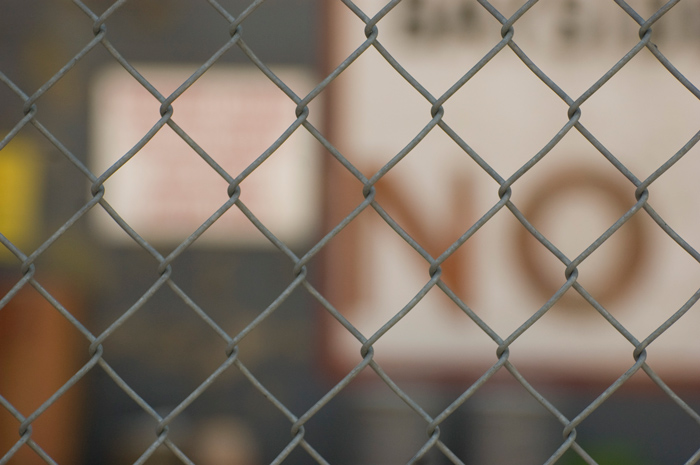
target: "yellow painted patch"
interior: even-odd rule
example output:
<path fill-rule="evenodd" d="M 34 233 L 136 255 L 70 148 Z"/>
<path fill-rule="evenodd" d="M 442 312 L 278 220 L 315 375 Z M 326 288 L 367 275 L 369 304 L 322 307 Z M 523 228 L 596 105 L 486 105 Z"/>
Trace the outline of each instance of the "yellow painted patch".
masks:
<path fill-rule="evenodd" d="M 41 211 L 42 172 L 38 151 L 33 143 L 17 135 L 7 146 L 0 151 L 0 233 L 25 254 L 30 254 L 36 245 Z M 18 259 L 5 245 L 0 245 L 0 262 L 12 262 Z"/>

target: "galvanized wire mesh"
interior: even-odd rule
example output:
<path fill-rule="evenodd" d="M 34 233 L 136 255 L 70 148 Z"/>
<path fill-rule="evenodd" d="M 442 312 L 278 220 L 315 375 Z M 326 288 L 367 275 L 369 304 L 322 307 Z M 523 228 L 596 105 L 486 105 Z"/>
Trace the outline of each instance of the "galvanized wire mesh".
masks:
<path fill-rule="evenodd" d="M 19 448 L 30 447 L 45 463 L 57 463 L 32 436 L 32 424 L 86 375 L 100 369 L 158 425 L 149 445 L 134 464 L 146 463 L 160 447 L 167 447 L 183 464 L 193 463 L 170 434 L 170 425 L 228 370 L 236 370 L 248 380 L 249 388 L 260 393 L 288 419 L 292 438 L 271 463 L 282 464 L 295 449 L 304 449 L 310 463 L 329 464 L 306 434 L 306 424 L 363 372 L 372 371 L 424 421 L 428 435 L 408 463 L 419 463 L 431 451 L 437 450 L 453 464 L 465 463 L 441 438 L 441 425 L 498 372 L 506 371 L 561 424 L 562 440 L 545 464 L 555 464 L 570 448 L 590 465 L 598 462 L 577 442 L 577 428 L 638 371 L 644 372 L 687 416 L 700 425 L 700 416 L 647 365 L 647 351 L 653 351 L 653 342 L 692 309 L 700 296 L 699 289 L 659 327 L 641 340 L 630 332 L 578 282 L 578 267 L 635 215 L 646 215 L 694 260 L 700 262 L 700 254 L 667 224 L 649 201 L 649 188 L 700 141 L 700 130 L 647 178 L 641 180 L 617 158 L 581 123 L 581 106 L 638 54 L 647 51 L 695 98 L 700 100 L 700 90 L 678 70 L 655 44 L 652 26 L 681 1 L 670 0 L 646 19 L 623 0 L 614 1 L 639 26 L 637 43 L 580 96 L 570 96 L 517 45 L 516 24 L 539 0 L 528 0 L 509 18 L 486 0 L 476 2 L 499 22 L 501 38 L 476 65 L 470 68 L 442 95 L 433 95 L 397 61 L 379 39 L 383 21 L 402 0 L 392 0 L 371 17 L 349 0 L 341 2 L 364 23 L 365 40 L 306 95 L 298 95 L 263 62 L 245 40 L 244 24 L 265 1 L 256 0 L 235 16 L 215 0 L 207 3 L 228 22 L 229 39 L 169 95 L 164 95 L 123 56 L 109 33 L 110 19 L 127 1 L 119 0 L 100 13 L 80 0 L 73 0 L 74 6 L 85 14 L 94 37 L 36 91 L 24 89 L 0 70 L 0 81 L 21 100 L 23 110 L 9 132 L 3 135 L 0 150 L 28 125 L 34 126 L 90 183 L 90 197 L 37 248 L 24 251 L 0 233 L 0 242 L 16 256 L 15 267 L 22 275 L 0 301 L 1 310 L 24 288 L 31 286 L 89 342 L 89 360 L 34 411 L 21 411 L 0 393 L 0 405 L 16 419 L 18 433 L 13 448 L 3 452 L 0 464 L 11 463 Z M 498 173 L 463 137 L 443 120 L 444 105 L 497 55 L 509 48 L 536 77 L 567 105 L 567 122 L 543 148 L 512 174 Z M 442 265 L 496 214 L 507 209 L 550 253 L 566 266 L 566 282 L 531 317 L 510 334 L 498 334 L 442 280 Z M 578 131 L 635 189 L 636 203 L 578 256 L 568 257 L 530 223 L 512 198 L 512 188 L 524 174 L 534 168 L 570 131 Z M 632 347 L 629 369 L 572 418 L 568 417 L 510 362 L 511 345 L 549 311 L 568 290 L 578 292 Z M 399 164 L 432 131 L 442 131 L 462 149 L 464 157 L 475 161 L 498 185 L 498 202 L 435 258 L 401 227 L 375 198 L 375 184 Z M 41 122 L 42 98 L 82 60 L 97 49 L 103 49 L 160 103 L 160 119 L 130 150 L 104 172 L 94 172 Z M 105 182 L 133 160 L 159 131 L 173 130 L 227 185 L 228 198 L 198 229 L 165 255 L 141 236 L 105 199 Z M 178 125 L 174 111 L 178 99 L 226 53 L 237 47 L 258 70 L 296 105 L 287 129 L 242 172 L 228 172 Z M 109 362 L 103 344 L 160 290 L 167 287 L 226 344 L 225 361 L 180 403 L 167 412 L 158 412 Z M 494 364 L 437 415 L 432 415 L 375 360 L 374 345 L 399 322 L 433 289 L 439 289 L 496 344 Z M 53 295 L 37 276 L 37 263 L 47 250 L 93 209 L 103 209 L 141 249 L 149 254 L 160 275 L 141 296 L 102 332 L 92 332 L 59 297 Z M 365 210 L 374 209 L 399 237 L 422 256 L 431 274 L 424 287 L 374 334 L 363 334 L 343 315 L 341 302 L 330 301 L 308 273 L 308 267 L 346 227 Z M 373 48 L 431 107 L 422 130 L 384 165 L 368 177 L 330 142 L 324 130 L 311 122 L 309 107 L 355 60 Z M 230 209 L 238 209 L 291 263 L 294 275 L 285 290 L 238 333 L 227 332 L 173 278 L 178 258 Z M 269 389 L 240 358 L 239 344 L 282 306 L 292 293 L 302 289 L 361 343 L 361 361 L 305 411 L 294 411 Z M 299 254 L 276 236 L 241 199 L 241 183 L 272 156 L 294 133 L 306 131 L 326 149 L 330 164 L 339 164 L 360 182 L 364 199 L 339 223 L 331 225 L 321 239 Z M 684 463 L 700 462 L 700 440 L 697 451 Z"/>

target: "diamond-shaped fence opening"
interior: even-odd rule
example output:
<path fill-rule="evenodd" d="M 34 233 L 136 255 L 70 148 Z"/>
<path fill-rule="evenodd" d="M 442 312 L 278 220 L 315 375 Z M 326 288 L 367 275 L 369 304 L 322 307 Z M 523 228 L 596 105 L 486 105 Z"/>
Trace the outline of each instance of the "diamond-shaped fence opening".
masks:
<path fill-rule="evenodd" d="M 373 0 L 87 1 L 30 3 L 13 0 L 0 7 L 0 457 L 0 464 L 160 463 L 317 464 L 692 464 L 700 462 L 700 346 L 698 342 L 700 285 L 699 156 L 700 3 L 696 0 Z"/>

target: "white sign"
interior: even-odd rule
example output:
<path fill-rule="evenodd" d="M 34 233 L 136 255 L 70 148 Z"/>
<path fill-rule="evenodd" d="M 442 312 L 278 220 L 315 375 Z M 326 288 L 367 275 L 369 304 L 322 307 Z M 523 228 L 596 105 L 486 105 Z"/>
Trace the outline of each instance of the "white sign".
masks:
<path fill-rule="evenodd" d="M 207 164 L 185 141 L 166 125 L 130 160 L 105 182 L 105 198 L 136 232 L 154 243 L 177 243 L 189 236 L 229 199 L 227 181 Z M 268 149 L 296 120 L 296 104 L 256 68 L 218 64 L 208 71 L 173 103 L 174 112 L 172 118 L 208 155 L 230 175 L 235 178 Z M 312 137 L 304 128 L 300 128 L 240 184 L 242 202 L 281 240 L 291 243 L 307 240 L 317 225 L 319 206 L 319 162 Z M 100 74 L 92 89 L 92 110 L 94 149 L 91 167 L 98 176 L 134 147 L 160 119 L 160 102 L 121 67 L 113 67 Z M 271 244 L 234 204 L 196 243 L 251 245 Z M 169 96 L 196 70 L 196 66 L 148 65 L 136 67 L 162 95 Z M 314 85 L 307 71 L 283 67 L 274 69 L 288 86 L 299 95 L 306 95 Z M 111 240 L 134 243 L 100 207 L 96 225 L 102 235 Z"/>
<path fill-rule="evenodd" d="M 536 154 L 568 123 L 568 105 L 506 47 L 444 104 L 444 121 L 505 180 Z M 700 131 L 700 103 L 645 49 L 581 106 L 581 124 L 640 180 L 648 177 Z M 574 128 L 533 168 L 513 184 L 511 202 L 570 259 L 574 259 L 635 203 L 635 186 Z M 649 336 L 700 289 L 700 266 L 642 211 L 579 266 L 579 282 L 640 342 Z M 402 161 L 376 184 L 376 201 L 435 258 L 499 202 L 499 184 L 437 126 Z M 482 320 L 504 340 L 535 314 L 565 281 L 565 266 L 534 240 L 506 207 L 502 209 L 443 265 L 443 279 Z M 330 244 L 329 299 L 368 339 L 415 297 L 429 279 L 429 264 L 370 208 Z M 540 2 L 515 24 L 514 42 L 575 101 L 639 41 L 639 25 L 613 2 Z M 378 41 L 432 96 L 439 97 L 501 41 L 501 24 L 474 0 L 404 1 L 378 23 Z M 431 104 L 399 75 L 372 46 L 338 78 L 333 117 L 339 150 L 369 178 L 405 147 L 431 120 Z M 510 345 L 510 361 L 526 375 L 611 382 L 634 364 L 632 345 L 573 290 Z M 436 287 L 374 345 L 376 360 L 395 374 L 455 376 L 480 374 L 496 362 L 497 344 Z M 695 249 L 700 251 L 700 147 L 696 147 L 650 187 L 649 204 Z M 649 365 L 666 378 L 700 380 L 700 306 L 695 306 L 647 348 Z M 700 85 L 699 39 L 700 15 L 696 5 L 678 5 L 653 27 L 660 48 L 689 80 Z M 365 41 L 364 23 L 339 2 L 331 10 L 334 63 L 339 63 Z M 330 360 L 343 370 L 360 362 L 360 343 L 337 323 L 327 325 Z M 332 172 L 345 194 L 337 194 L 337 221 L 362 202 L 362 185 L 341 169 Z M 370 18 L 387 2 L 368 0 L 356 2 Z M 492 1 L 509 18 L 523 1 Z M 634 3 L 642 15 L 651 15 L 654 1 Z"/>

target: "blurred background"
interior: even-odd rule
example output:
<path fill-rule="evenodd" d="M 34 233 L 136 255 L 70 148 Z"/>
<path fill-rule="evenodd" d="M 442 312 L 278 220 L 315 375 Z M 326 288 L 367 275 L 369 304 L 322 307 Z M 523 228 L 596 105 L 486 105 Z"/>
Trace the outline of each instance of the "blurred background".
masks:
<path fill-rule="evenodd" d="M 135 393 L 130 396 L 100 366 L 92 369 L 32 423 L 32 437 L 58 464 L 133 464 L 158 439 L 157 422 L 133 399 L 136 394 L 164 418 L 227 360 L 227 342 L 191 308 L 196 305 L 231 337 L 252 328 L 238 346 L 241 363 L 291 412 L 300 418 L 361 361 L 360 344 L 300 285 L 258 326 L 248 326 L 295 282 L 295 265 L 234 207 L 173 261 L 171 279 L 190 300 L 160 282 L 159 260 L 129 237 L 99 205 L 83 215 L 33 260 L 35 280 L 93 335 L 101 334 L 130 309 L 136 312 L 103 340 L 103 359 Z M 160 120 L 159 103 L 121 67 L 105 47 L 98 43 L 35 102 L 38 125 L 25 124 L 0 151 L 0 233 L 29 256 L 89 202 L 91 183 L 66 152 L 100 176 Z M 227 182 L 166 126 L 122 169 L 105 181 L 105 198 L 134 230 L 165 257 L 228 201 Z M 295 122 L 295 105 L 234 45 L 174 105 L 173 119 L 226 171 L 236 177 Z M 362 201 L 362 183 L 301 127 L 241 184 L 241 200 L 300 258 Z M 371 48 L 310 103 L 309 121 L 368 178 L 393 157 L 430 121 L 430 104 Z M 506 49 L 445 106 L 445 120 L 506 179 L 565 126 L 567 106 Z M 512 345 L 512 360 L 529 382 L 569 419 L 573 419 L 633 364 L 632 345 L 571 291 L 546 317 Z M 427 264 L 368 209 L 307 263 L 308 281 L 368 337 L 412 299 L 429 277 Z M 641 180 L 647 177 L 700 130 L 700 104 L 645 50 L 645 58 L 633 61 L 585 105 L 582 120 Z M 376 360 L 416 403 L 435 418 L 496 362 L 496 345 L 435 288 L 407 319 L 376 343 Z M 497 184 L 437 129 L 377 185 L 377 201 L 435 258 L 497 202 Z M 572 259 L 634 203 L 634 188 L 581 137 L 573 134 L 515 188 L 514 201 Z M 445 280 L 502 338 L 514 331 L 564 283 L 562 263 L 550 264 L 537 243 L 521 243 L 521 228 L 505 210 L 444 264 Z M 616 245 L 600 251 L 613 258 L 592 258 L 581 280 L 642 341 L 698 289 L 699 265 L 646 218 L 621 228 Z M 292 440 L 292 423 L 237 367 L 230 367 L 169 425 L 169 438 L 197 464 L 270 464 Z M 243 21 L 242 35 L 249 48 L 302 99 L 365 40 L 363 22 L 340 2 L 325 0 L 270 0 Z M 227 20 L 207 2 L 144 0 L 127 2 L 106 20 L 108 42 L 165 97 L 231 39 Z M 24 416 L 29 416 L 91 359 L 89 340 L 28 283 L 0 309 L 0 395 Z M 330 463 L 381 465 L 408 462 L 428 440 L 427 423 L 368 368 L 306 422 L 304 438 Z M 638 26 L 617 6 L 596 2 L 543 0 L 521 20 L 519 46 L 575 100 L 638 41 Z M 563 425 L 502 368 L 440 425 L 441 439 L 465 464 L 544 463 L 562 443 Z M 379 41 L 437 98 L 500 41 L 500 25 L 477 2 L 404 0 L 380 25 Z M 599 464 L 683 464 L 700 448 L 700 425 L 640 371 L 577 427 L 577 440 Z M 94 38 L 93 21 L 73 2 L 4 0 L 0 11 L 0 137 L 10 134 L 27 113 L 16 89 L 31 97 Z M 696 411 L 700 406 L 696 309 L 691 310 L 674 333 L 649 348 L 651 364 L 675 392 Z M 658 211 L 692 246 L 698 244 L 695 174 L 700 155 L 694 148 L 658 188 Z M 658 43 L 690 81 L 699 82 L 700 3 L 689 1 L 658 22 Z M 580 170 L 590 174 L 580 190 L 602 194 L 567 220 L 569 206 L 556 206 L 555 194 L 540 194 L 537 187 Z M 5 296 L 23 277 L 22 262 L 6 247 L 0 246 L 0 295 Z M 20 420 L 0 406 L 0 458 L 19 441 Z M 6 464 L 46 463 L 25 444 Z M 159 447 L 145 464 L 182 463 L 167 447 Z M 311 464 L 309 454 L 298 446 L 282 463 Z M 658 1 L 630 3 L 645 18 L 662 5 Z M 249 5 L 245 0 L 219 2 L 234 17 Z M 451 462 L 434 449 L 420 463 L 437 465 Z M 106 0 L 83 2 L 98 16 L 112 4 Z M 370 0 L 356 3 L 372 17 L 384 5 Z M 505 0 L 493 3 L 508 17 L 521 5 Z M 585 462 L 570 450 L 556 463 L 573 465 Z M 597 188 L 600 177 L 619 187 Z"/>

